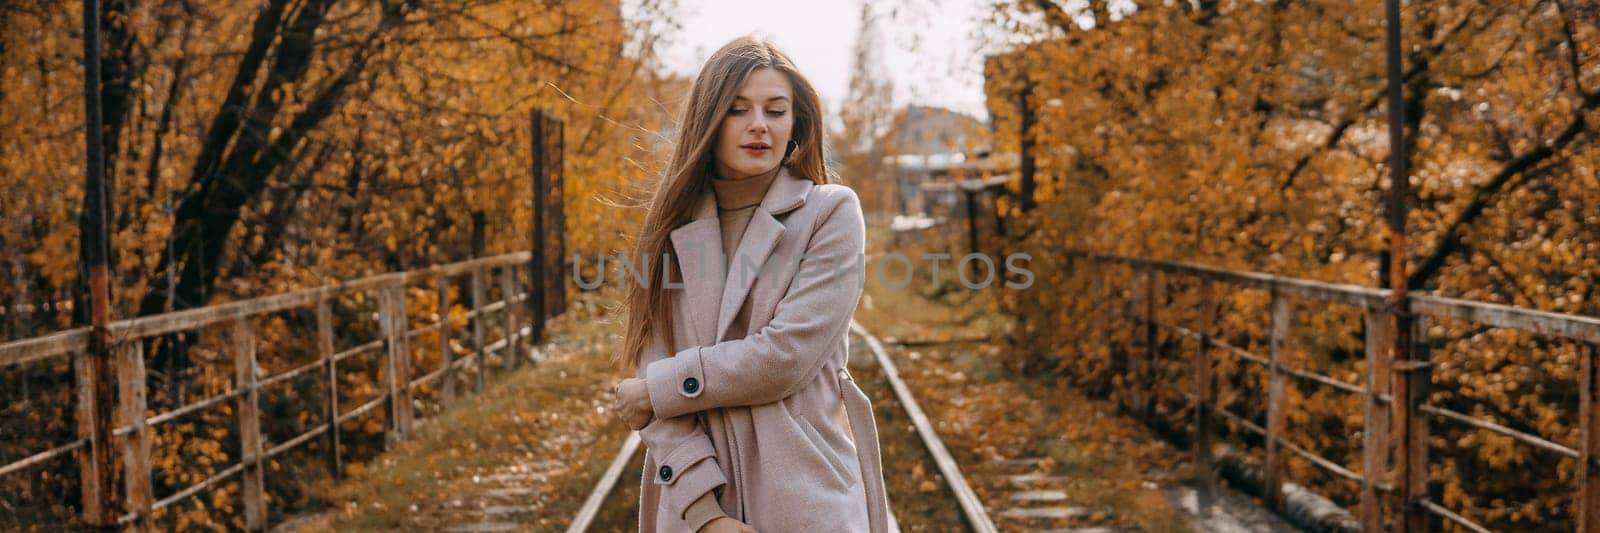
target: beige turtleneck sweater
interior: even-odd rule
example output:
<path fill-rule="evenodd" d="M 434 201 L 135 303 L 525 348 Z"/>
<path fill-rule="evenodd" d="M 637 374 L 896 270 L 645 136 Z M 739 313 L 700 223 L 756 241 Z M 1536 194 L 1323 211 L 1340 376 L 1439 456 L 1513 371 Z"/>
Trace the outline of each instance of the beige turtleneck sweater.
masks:
<path fill-rule="evenodd" d="M 755 209 L 761 202 L 766 192 L 776 177 L 776 173 L 767 175 L 735 180 L 713 178 L 711 182 L 716 199 L 721 230 L 723 251 L 729 275 L 735 274 L 732 268 L 738 264 L 733 255 Z"/>
<path fill-rule="evenodd" d="M 738 275 L 755 275 L 738 271 L 739 265 L 735 252 L 755 209 L 761 202 L 776 177 L 775 172 L 767 175 L 735 180 L 713 178 L 711 182 L 717 204 L 726 274 L 728 278 Z M 689 526 L 697 530 L 706 523 L 725 515 L 712 491 L 701 496 L 685 510 L 684 516 Z M 727 338 L 741 338 L 745 336 L 748 325 L 748 301 L 741 306 L 729 328 Z"/>

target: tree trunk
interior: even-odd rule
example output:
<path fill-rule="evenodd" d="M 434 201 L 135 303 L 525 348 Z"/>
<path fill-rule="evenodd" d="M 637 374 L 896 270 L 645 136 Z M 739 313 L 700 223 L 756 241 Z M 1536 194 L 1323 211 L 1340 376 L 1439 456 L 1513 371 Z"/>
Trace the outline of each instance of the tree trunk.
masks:
<path fill-rule="evenodd" d="M 372 56 L 382 49 L 385 36 L 400 26 L 409 3 L 385 2 L 382 20 L 366 36 L 363 44 L 342 71 L 326 81 L 304 100 L 308 103 L 282 126 L 277 118 L 287 97 L 280 89 L 302 84 L 314 58 L 316 33 L 334 0 L 311 0 L 293 11 L 292 19 L 283 24 L 288 0 L 271 0 L 259 9 L 250 40 L 224 102 L 214 119 L 194 165 L 187 193 L 181 200 L 175 214 L 171 242 L 153 273 L 139 308 L 140 316 L 206 306 L 229 247 L 229 236 L 240 220 L 242 207 L 258 200 L 270 177 L 291 161 L 297 149 L 343 102 L 347 89 L 359 80 Z M 184 347 L 194 341 L 192 334 L 185 339 L 170 339 L 155 353 L 153 365 L 171 378 L 188 365 Z M 264 82 L 256 84 L 256 74 L 271 51 Z M 178 273 L 170 282 L 163 273 L 171 265 Z M 279 227 L 264 227 L 262 233 L 281 231 Z"/>

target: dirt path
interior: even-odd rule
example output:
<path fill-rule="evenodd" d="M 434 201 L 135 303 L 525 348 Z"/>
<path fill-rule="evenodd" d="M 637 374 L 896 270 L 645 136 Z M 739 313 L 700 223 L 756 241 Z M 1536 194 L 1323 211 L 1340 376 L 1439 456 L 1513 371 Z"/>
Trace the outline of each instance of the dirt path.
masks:
<path fill-rule="evenodd" d="M 1168 447 L 1137 422 L 1119 415 L 1111 404 L 1091 399 L 1057 381 L 1015 374 L 999 362 L 1003 343 L 990 339 L 1005 328 L 971 296 L 932 301 L 916 292 L 872 293 L 857 318 L 887 341 L 888 353 L 1001 531 L 1293 531 L 1283 521 L 1255 507 L 1248 498 L 1226 493 L 1206 519 L 1196 517 L 1188 453 Z M 547 360 L 495 383 L 484 395 L 466 399 L 398 449 L 383 456 L 363 474 L 323 490 L 330 509 L 283 525 L 284 530 L 411 529 L 458 531 L 562 531 L 621 444 L 625 432 L 606 410 L 617 373 L 608 362 L 611 346 L 619 340 L 597 310 L 608 302 L 596 299 L 584 303 L 554 330 Z M 893 513 L 904 531 L 946 531 L 963 528 L 957 504 L 864 344 L 853 338 L 851 369 L 874 402 Z M 627 531 L 635 526 L 640 455 L 635 455 L 596 519 L 593 531 Z"/>
<path fill-rule="evenodd" d="M 609 412 L 611 389 L 619 375 L 609 361 L 615 328 L 603 321 L 602 308 L 608 301 L 585 294 L 571 312 L 553 325 L 545 361 L 498 379 L 481 395 L 466 398 L 418 431 L 417 435 L 343 483 L 318 490 L 330 506 L 325 512 L 297 518 L 280 525 L 279 530 L 316 531 L 360 529 L 458 531 L 561 530 L 566 526 L 627 433 Z"/>
<path fill-rule="evenodd" d="M 1137 421 L 1121 415 L 1111 403 L 1089 398 L 1062 381 L 1018 374 L 1002 364 L 1008 323 L 987 308 L 986 295 L 916 290 L 869 286 L 857 319 L 886 342 L 886 351 L 1001 531 L 1161 531 L 1291 532 L 1297 530 L 1241 494 L 1223 491 L 1203 518 L 1195 502 L 1190 453 L 1170 447 Z M 889 428 L 882 433 L 886 450 L 911 445 L 916 454 L 885 452 L 886 466 L 892 504 L 909 530 L 942 531 L 962 522 L 946 490 L 931 491 L 925 476 L 942 485 L 931 464 L 901 466 L 907 455 L 927 456 L 908 428 Z M 895 425 L 893 394 L 875 365 L 852 364 L 852 370 L 878 406 L 879 424 Z M 851 357 L 870 359 L 865 343 L 854 342 Z M 936 508 L 950 509 L 949 515 L 920 521 Z"/>

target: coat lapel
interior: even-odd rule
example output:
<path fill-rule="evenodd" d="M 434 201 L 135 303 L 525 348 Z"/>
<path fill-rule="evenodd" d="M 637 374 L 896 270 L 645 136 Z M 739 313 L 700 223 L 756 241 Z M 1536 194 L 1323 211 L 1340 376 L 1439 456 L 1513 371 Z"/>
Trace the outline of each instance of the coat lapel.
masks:
<path fill-rule="evenodd" d="M 722 288 L 715 335 L 717 341 L 723 340 L 732 322 L 749 293 L 759 273 L 783 236 L 785 226 L 774 217 L 800 207 L 813 185 L 810 180 L 792 176 L 784 166 L 766 193 L 760 205 L 756 207 L 735 251 L 725 277 L 727 281 Z M 720 243 L 720 225 L 716 234 Z"/>
<path fill-rule="evenodd" d="M 721 296 L 716 333 L 716 340 L 722 340 L 749 292 L 758 274 L 783 234 L 784 226 L 761 207 L 757 207 L 751 217 L 727 271 L 727 279 Z"/>
<path fill-rule="evenodd" d="M 695 345 L 708 346 L 714 343 L 717 324 L 718 298 L 724 291 L 724 261 L 721 255 L 721 232 L 713 196 L 708 190 L 703 196 L 691 222 L 670 232 L 669 237 L 682 273 L 682 287 L 673 290 L 682 291 L 687 317 L 679 317 L 688 321 Z"/>
<path fill-rule="evenodd" d="M 721 249 L 722 236 L 714 195 L 709 188 L 702 194 L 691 222 L 670 232 L 669 238 L 682 273 L 682 286 L 675 289 L 683 292 L 685 317 L 695 345 L 708 346 L 721 340 L 752 288 L 758 273 L 781 240 L 785 227 L 776 217 L 800 207 L 813 186 L 811 180 L 792 176 L 785 167 L 780 172 L 754 212 L 736 249 L 731 272 L 726 271 L 725 251 Z M 741 270 L 740 263 L 753 266 Z"/>

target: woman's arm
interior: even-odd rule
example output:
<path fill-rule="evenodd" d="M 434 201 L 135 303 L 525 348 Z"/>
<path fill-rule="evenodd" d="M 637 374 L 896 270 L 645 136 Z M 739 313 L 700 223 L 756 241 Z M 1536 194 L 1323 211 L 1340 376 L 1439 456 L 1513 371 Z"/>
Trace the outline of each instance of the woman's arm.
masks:
<path fill-rule="evenodd" d="M 829 187 L 838 194 L 830 197 L 836 203 L 826 216 L 820 217 L 789 289 L 777 305 L 775 316 L 764 328 L 744 338 L 722 342 L 712 346 L 686 349 L 671 357 L 652 362 L 645 369 L 650 404 L 656 416 L 668 418 L 719 407 L 768 404 L 789 396 L 802 384 L 814 376 L 833 344 L 842 341 L 864 284 L 864 223 L 856 194 L 844 187 Z"/>
<path fill-rule="evenodd" d="M 618 389 L 618 403 L 616 411 L 630 427 L 636 429 L 655 463 L 655 472 L 644 473 L 660 488 L 662 502 L 671 514 L 692 522 L 690 526 L 697 529 L 723 515 L 715 500 L 714 489 L 725 485 L 727 481 L 716 459 L 713 444 L 700 419 L 693 415 L 653 419 L 647 414 L 641 418 L 647 422 L 637 426 L 630 420 L 629 403 L 628 396 L 633 396 L 626 383 L 637 379 L 628 379 Z M 652 337 L 650 345 L 647 349 L 645 362 L 662 356 L 667 350 L 664 340 L 658 335 Z M 640 367 L 637 374 L 642 375 L 645 368 Z"/>
<path fill-rule="evenodd" d="M 725 485 L 727 481 L 717 462 L 711 440 L 693 414 L 665 419 L 657 418 L 638 432 L 656 461 L 656 471 L 647 473 L 661 491 L 661 499 L 669 513 L 685 519 L 685 514 L 696 501 L 712 493 L 715 488 Z"/>

